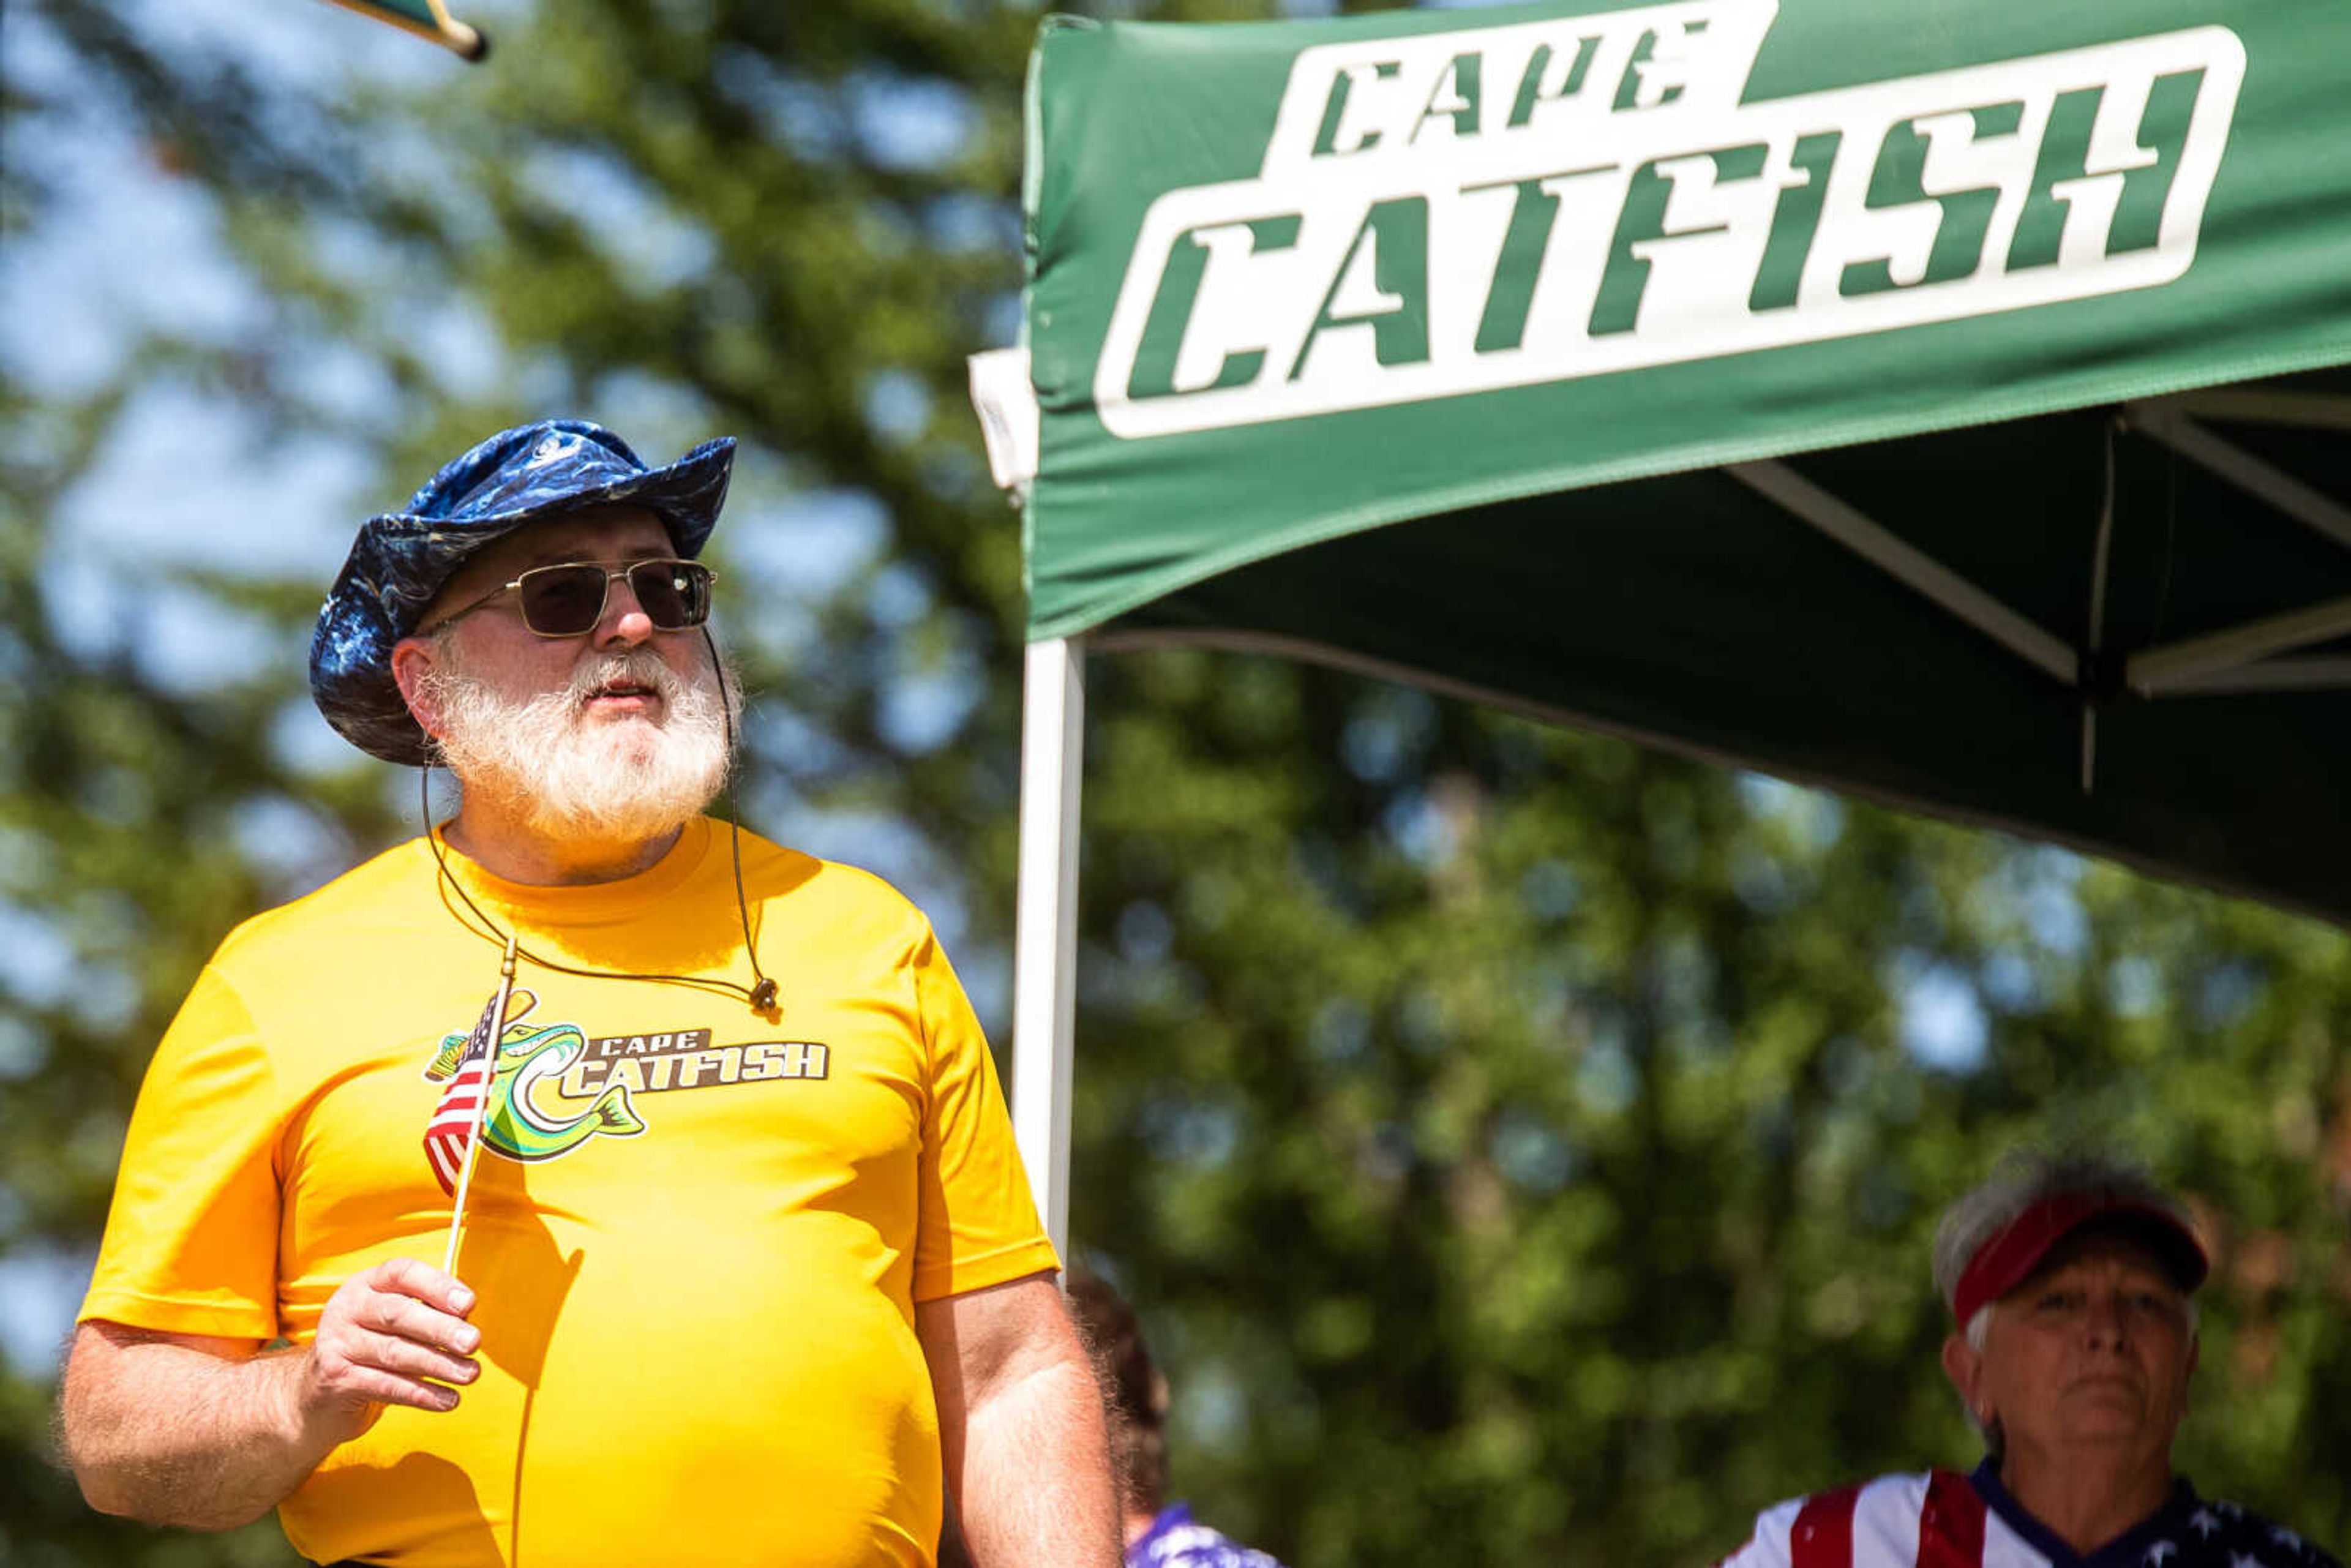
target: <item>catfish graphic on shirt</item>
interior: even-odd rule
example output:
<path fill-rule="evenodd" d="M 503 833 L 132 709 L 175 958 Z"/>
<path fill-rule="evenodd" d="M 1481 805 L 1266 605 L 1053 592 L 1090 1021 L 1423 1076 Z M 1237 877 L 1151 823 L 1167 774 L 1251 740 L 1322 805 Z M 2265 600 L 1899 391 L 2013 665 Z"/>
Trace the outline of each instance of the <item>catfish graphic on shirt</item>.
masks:
<path fill-rule="evenodd" d="M 557 1081 L 584 1055 L 587 1040 L 580 1026 L 567 1022 L 535 1028 L 521 1021 L 537 1003 L 531 992 L 517 990 L 509 1008 L 509 1018 L 495 1056 L 490 1103 L 483 1121 L 483 1145 L 515 1161 L 541 1161 L 566 1154 L 596 1135 L 637 1136 L 646 1129 L 633 1110 L 625 1083 L 612 1083 L 586 1110 L 567 1116 L 551 1116 L 538 1107 L 535 1092 L 550 1080 Z M 460 1063 L 468 1034 L 449 1032 L 423 1074 L 427 1082 L 439 1083 L 453 1076 Z"/>
<path fill-rule="evenodd" d="M 514 1161 L 535 1162 L 560 1157 L 601 1136 L 633 1139 L 648 1130 L 635 1102 L 642 1096 L 687 1089 L 776 1081 L 821 1080 L 829 1076 L 830 1047 L 818 1041 L 776 1040 L 714 1045 L 708 1029 L 689 1029 L 653 1034 L 590 1037 L 580 1024 L 567 1021 L 534 1026 L 526 1021 L 538 998 L 527 989 L 516 989 L 495 1059 L 490 1100 L 483 1120 L 482 1147 Z M 448 1031 L 422 1075 L 429 1082 L 443 1083 L 456 1071 L 471 1030 Z"/>

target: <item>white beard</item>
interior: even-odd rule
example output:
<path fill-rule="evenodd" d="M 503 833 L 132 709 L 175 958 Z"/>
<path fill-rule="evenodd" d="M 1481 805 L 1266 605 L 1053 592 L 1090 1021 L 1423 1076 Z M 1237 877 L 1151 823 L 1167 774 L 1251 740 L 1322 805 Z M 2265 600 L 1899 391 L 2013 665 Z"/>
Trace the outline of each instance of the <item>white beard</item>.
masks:
<path fill-rule="evenodd" d="M 650 650 L 642 648 L 581 664 L 568 687 L 523 699 L 511 695 L 466 669 L 446 642 L 422 690 L 441 728 L 435 747 L 467 794 L 485 793 L 517 811 L 532 829 L 561 841 L 644 841 L 673 831 L 704 810 L 725 782 L 729 764 L 724 691 L 732 695 L 731 675 L 705 665 L 689 683 Z M 610 722 L 590 717 L 585 705 L 591 694 L 620 682 L 650 687 L 662 698 L 658 723 L 634 716 Z"/>

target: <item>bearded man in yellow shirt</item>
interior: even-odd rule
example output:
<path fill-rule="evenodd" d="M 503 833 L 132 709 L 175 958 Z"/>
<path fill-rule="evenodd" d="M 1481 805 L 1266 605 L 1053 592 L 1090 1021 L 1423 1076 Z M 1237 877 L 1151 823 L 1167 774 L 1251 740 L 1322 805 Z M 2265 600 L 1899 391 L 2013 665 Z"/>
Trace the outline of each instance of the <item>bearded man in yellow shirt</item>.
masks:
<path fill-rule="evenodd" d="M 63 1385 L 66 1448 L 92 1505 L 162 1524 L 225 1529 L 276 1508 L 293 1545 L 313 1562 L 443 1568 L 929 1563 L 946 1489 L 977 1563 L 1111 1568 L 1120 1552 L 1097 1390 L 1063 1306 L 980 1030 L 925 916 L 875 877 L 739 834 L 703 815 L 732 760 L 735 695 L 705 629 L 712 576 L 696 559 L 724 503 L 734 443 L 714 441 L 653 469 L 608 430 L 568 419 L 509 429 L 444 467 L 402 510 L 367 521 L 321 612 L 310 656 L 313 694 L 340 734 L 386 761 L 450 767 L 463 789 L 456 816 L 225 940 L 156 1052 L 132 1120 L 103 1246 Z M 467 1193 L 454 1268 L 439 1268 L 455 1189 Z"/>

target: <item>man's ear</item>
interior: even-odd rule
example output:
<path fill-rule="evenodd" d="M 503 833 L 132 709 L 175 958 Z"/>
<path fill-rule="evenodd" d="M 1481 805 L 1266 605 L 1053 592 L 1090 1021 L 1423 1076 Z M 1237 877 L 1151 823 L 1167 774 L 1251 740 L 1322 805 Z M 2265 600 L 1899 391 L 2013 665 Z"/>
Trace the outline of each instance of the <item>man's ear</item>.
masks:
<path fill-rule="evenodd" d="M 1941 1365 L 1965 1406 L 1981 1425 L 1988 1426 L 1997 1416 L 1981 1386 L 1982 1356 L 1968 1342 L 1963 1332 L 1955 1332 L 1946 1337 L 1941 1351 Z"/>
<path fill-rule="evenodd" d="M 441 733 L 437 714 L 426 688 L 426 678 L 434 666 L 436 650 L 433 640 L 413 636 L 402 639 L 392 647 L 390 661 L 391 673 L 410 712 L 428 736 L 439 739 Z"/>

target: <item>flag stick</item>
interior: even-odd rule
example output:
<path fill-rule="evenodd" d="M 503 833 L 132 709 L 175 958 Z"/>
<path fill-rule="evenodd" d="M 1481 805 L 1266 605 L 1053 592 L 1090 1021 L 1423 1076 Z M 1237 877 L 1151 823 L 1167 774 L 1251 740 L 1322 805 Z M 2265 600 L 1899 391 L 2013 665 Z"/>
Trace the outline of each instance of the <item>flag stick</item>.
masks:
<path fill-rule="evenodd" d="M 460 1240 L 470 1181 L 476 1159 L 482 1128 L 496 1080 L 497 1056 L 501 1048 L 507 1009 L 516 972 L 516 936 L 509 932 L 506 939 L 494 1019 L 486 1047 L 485 1072 L 453 1201 L 453 1211 L 442 1272 L 453 1274 Z"/>
<path fill-rule="evenodd" d="M 468 61 L 478 62 L 487 55 L 489 44 L 487 36 L 476 28 L 450 16 L 443 0 L 331 0 L 335 4 L 445 47 Z"/>

